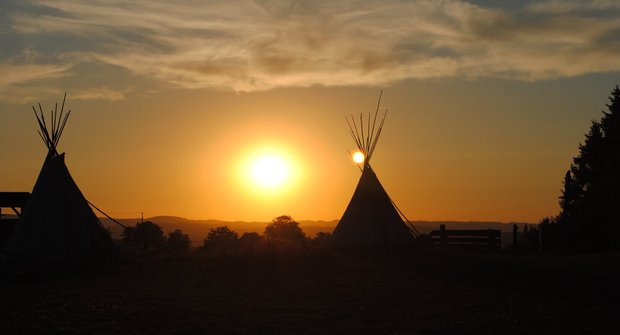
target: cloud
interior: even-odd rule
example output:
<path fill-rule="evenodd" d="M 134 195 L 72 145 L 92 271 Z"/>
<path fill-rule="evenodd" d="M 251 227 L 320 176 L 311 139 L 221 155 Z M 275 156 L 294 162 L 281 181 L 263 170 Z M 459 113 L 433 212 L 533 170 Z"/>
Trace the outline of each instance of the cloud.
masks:
<path fill-rule="evenodd" d="M 544 13 L 559 14 L 575 12 L 580 11 L 620 9 L 620 3 L 614 0 L 596 0 L 592 1 L 574 0 L 570 1 L 564 0 L 549 0 L 537 2 L 528 7 L 533 11 Z"/>
<path fill-rule="evenodd" d="M 93 88 L 73 90 L 71 93 L 71 98 L 74 100 L 104 100 L 115 101 L 124 100 L 125 96 L 125 92 L 118 91 L 105 87 L 99 88 Z"/>
<path fill-rule="evenodd" d="M 138 76 L 186 88 L 212 88 L 240 91 L 266 90 L 275 87 L 325 85 L 383 85 L 408 79 L 500 77 L 519 80 L 541 80 L 620 70 L 620 40 L 614 37 L 620 29 L 620 15 L 609 15 L 620 10 L 614 1 L 549 1 L 518 8 L 491 8 L 462 1 L 282 1 L 213 1 L 202 3 L 191 1 L 117 1 L 39 0 L 30 3 L 36 11 L 16 11 L 10 18 L 11 34 L 32 42 L 44 53 L 45 44 L 34 43 L 43 39 L 57 42 L 60 47 L 45 55 L 60 64 L 47 66 L 25 63 L 10 70 L 4 86 L 43 76 L 59 76 L 68 69 L 66 63 L 98 62 L 115 66 Z"/>
<path fill-rule="evenodd" d="M 67 70 L 71 68 L 71 64 L 22 64 L 9 61 L 0 63 L 0 73 L 3 73 L 0 77 L 0 88 L 11 86 L 20 83 L 24 83 L 61 77 L 67 75 Z"/>
<path fill-rule="evenodd" d="M 31 85 L 27 87 L 23 86 L 18 86 L 10 87 L 10 89 L 4 89 L 0 90 L 0 101 L 23 105 L 34 105 L 42 100 L 43 97 L 53 97 L 55 98 L 62 97 L 64 93 L 61 89 L 55 87 L 39 85 Z"/>

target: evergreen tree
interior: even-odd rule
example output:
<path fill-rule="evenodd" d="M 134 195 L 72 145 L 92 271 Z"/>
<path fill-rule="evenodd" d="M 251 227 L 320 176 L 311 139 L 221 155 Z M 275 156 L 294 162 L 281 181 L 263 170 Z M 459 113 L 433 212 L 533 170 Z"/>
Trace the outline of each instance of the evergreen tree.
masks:
<path fill-rule="evenodd" d="M 603 115 L 600 121 L 593 121 L 584 143 L 579 145 L 579 155 L 573 159 L 570 171 L 565 176 L 563 193 L 560 198 L 561 212 L 559 216 L 559 223 L 562 227 L 565 242 L 582 247 L 602 249 L 614 248 L 619 241 L 620 225 L 618 189 L 620 184 L 620 90 L 617 85 L 611 92 L 610 103 L 606 105 L 609 111 L 602 111 Z"/>

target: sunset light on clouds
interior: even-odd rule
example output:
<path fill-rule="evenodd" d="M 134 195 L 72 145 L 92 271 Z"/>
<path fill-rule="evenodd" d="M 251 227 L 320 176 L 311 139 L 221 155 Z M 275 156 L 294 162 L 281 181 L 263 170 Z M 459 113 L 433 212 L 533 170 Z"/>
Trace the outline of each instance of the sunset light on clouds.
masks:
<path fill-rule="evenodd" d="M 87 197 L 116 215 L 129 216 L 142 212 L 200 218 L 266 220 L 284 213 L 303 219 L 336 219 L 342 214 L 360 174 L 347 151 L 353 148 L 343 116 L 373 112 L 380 89 L 384 90 L 382 106 L 390 110 L 372 165 L 388 192 L 411 219 L 533 221 L 556 213 L 561 181 L 591 120 L 598 117 L 612 86 L 620 82 L 620 5 L 615 1 L 490 2 L 486 1 L 176 1 L 6 1 L 0 5 L 0 120 L 0 153 L 12 162 L 1 167 L 0 190 L 30 191 L 44 157 L 30 106 L 40 102 L 47 110 L 66 93 L 73 113 L 59 150 L 67 151 L 67 164 Z M 258 165 L 261 143 L 270 143 L 284 151 L 266 159 L 286 167 L 274 180 L 285 175 L 280 198 L 251 195 L 239 183 L 247 185 Z"/>
<path fill-rule="evenodd" d="M 290 86 L 301 87 L 316 85 L 383 85 L 405 79 L 423 79 L 462 76 L 469 78 L 492 77 L 525 80 L 550 79 L 617 70 L 620 64 L 613 41 L 620 24 L 618 17 L 610 14 L 619 11 L 617 2 L 536 2 L 516 9 L 484 6 L 460 1 L 382 1 L 296 2 L 285 1 L 195 2 L 135 1 L 124 3 L 104 1 L 69 1 L 8 2 L 4 17 L 3 45 L 11 46 L 4 54 L 2 65 L 10 76 L 3 76 L 2 86 L 9 87 L 32 81 L 59 77 L 76 80 L 94 64 L 165 82 L 179 87 L 228 89 L 243 92 Z M 36 43 L 43 38 L 49 42 Z"/>

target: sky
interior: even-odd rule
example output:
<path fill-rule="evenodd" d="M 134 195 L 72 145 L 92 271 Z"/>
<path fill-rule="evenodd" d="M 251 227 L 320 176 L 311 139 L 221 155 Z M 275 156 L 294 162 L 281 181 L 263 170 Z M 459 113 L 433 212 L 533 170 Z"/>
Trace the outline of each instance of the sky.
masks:
<path fill-rule="evenodd" d="M 388 193 L 410 220 L 509 221 L 532 222 L 557 213 L 562 180 L 592 120 L 600 118 L 611 89 L 620 82 L 620 4 L 616 1 L 266 1 L 155 1 L 1 0 L 0 5 L 0 133 L 0 191 L 31 191 L 47 151 L 38 134 L 31 106 L 41 104 L 47 113 L 67 94 L 67 107 L 72 113 L 57 150 L 66 153 L 66 164 L 87 199 L 115 217 L 174 215 L 194 219 L 265 221 L 286 213 L 299 220 L 335 220 L 343 214 L 361 174 L 349 155 L 355 149 L 344 116 L 373 113 L 382 90 L 381 109 L 389 112 L 371 164 Z M 266 186 L 254 177 L 258 160 L 277 157 L 287 170 L 278 186 Z"/>

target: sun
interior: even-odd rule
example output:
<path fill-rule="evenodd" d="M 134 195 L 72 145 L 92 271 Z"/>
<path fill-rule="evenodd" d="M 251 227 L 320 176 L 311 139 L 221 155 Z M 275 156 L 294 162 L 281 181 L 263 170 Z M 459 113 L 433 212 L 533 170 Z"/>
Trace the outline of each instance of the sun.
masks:
<path fill-rule="evenodd" d="M 234 176 L 235 183 L 240 191 L 253 199 L 259 199 L 262 201 L 278 201 L 284 199 L 299 190 L 299 186 L 303 184 L 304 176 L 306 170 L 303 157 L 300 158 L 294 149 L 280 143 L 265 142 L 253 144 L 240 153 L 237 161 L 233 163 L 237 168 L 231 171 L 235 171 Z"/>
<path fill-rule="evenodd" d="M 359 164 L 363 163 L 365 159 L 365 155 L 361 151 L 357 151 L 353 153 L 352 158 L 355 163 Z"/>
<path fill-rule="evenodd" d="M 258 156 L 251 164 L 250 172 L 253 183 L 258 186 L 269 189 L 274 189 L 280 187 L 288 181 L 290 174 L 290 168 L 286 161 L 281 156 L 270 154 Z"/>

